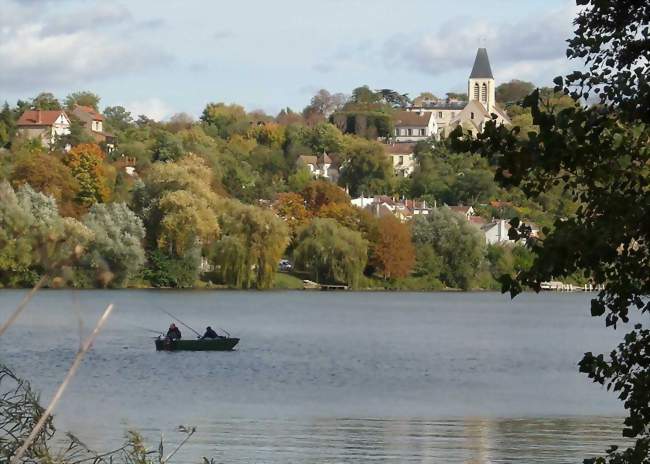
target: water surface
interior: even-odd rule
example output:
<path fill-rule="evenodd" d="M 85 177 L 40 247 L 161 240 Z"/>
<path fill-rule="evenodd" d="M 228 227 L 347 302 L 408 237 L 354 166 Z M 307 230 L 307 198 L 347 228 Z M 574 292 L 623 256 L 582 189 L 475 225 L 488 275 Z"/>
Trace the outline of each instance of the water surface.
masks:
<path fill-rule="evenodd" d="M 177 462 L 194 462 L 201 456 L 214 456 L 218 462 L 338 462 L 551 463 L 576 462 L 618 441 L 622 409 L 616 399 L 578 374 L 576 363 L 585 351 L 610 351 L 622 335 L 589 316 L 588 294 L 521 295 L 513 301 L 496 293 L 387 293 L 152 291 L 43 291 L 0 342 L 1 360 L 11 365 L 49 398 L 64 375 L 80 342 L 79 319 L 83 321 L 86 334 L 107 303 L 114 302 L 116 309 L 60 405 L 56 418 L 59 427 L 74 432 L 91 445 L 105 449 L 120 443 L 125 430 L 135 428 L 154 441 L 162 431 L 172 444 L 182 437 L 172 431 L 179 424 L 197 425 L 198 431 Z M 164 330 L 171 321 L 160 309 L 170 311 L 199 331 L 207 325 L 224 327 L 242 340 L 236 352 L 155 353 L 150 329 Z M 0 293 L 0 316 L 5 317 L 25 293 L 5 290 Z M 194 335 L 182 326 L 185 338 Z"/>

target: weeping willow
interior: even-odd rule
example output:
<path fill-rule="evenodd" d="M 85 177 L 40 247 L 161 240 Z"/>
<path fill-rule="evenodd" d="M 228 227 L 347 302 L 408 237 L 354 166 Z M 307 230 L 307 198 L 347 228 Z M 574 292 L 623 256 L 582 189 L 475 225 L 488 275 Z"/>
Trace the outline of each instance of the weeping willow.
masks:
<path fill-rule="evenodd" d="M 277 266 L 289 242 L 289 234 L 287 226 L 271 211 L 253 207 L 230 200 L 224 207 L 220 220 L 222 236 L 213 246 L 212 257 L 218 276 L 222 282 L 237 288 L 255 288 L 264 289 L 272 286 Z"/>
<path fill-rule="evenodd" d="M 316 219 L 300 230 L 296 240 L 298 244 L 294 252 L 295 265 L 309 274 L 311 278 L 318 282 L 335 283 L 344 283 L 352 287 L 357 287 L 367 260 L 367 243 L 359 233 L 342 226 L 333 219 Z"/>

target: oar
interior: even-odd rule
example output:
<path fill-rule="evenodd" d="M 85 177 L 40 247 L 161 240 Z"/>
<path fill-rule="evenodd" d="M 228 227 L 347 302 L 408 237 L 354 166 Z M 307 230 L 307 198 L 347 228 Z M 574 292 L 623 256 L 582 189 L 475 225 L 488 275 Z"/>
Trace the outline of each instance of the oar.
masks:
<path fill-rule="evenodd" d="M 159 308 L 160 310 L 174 319 L 182 325 L 194 332 L 199 338 L 201 338 L 201 334 L 185 323 L 172 314 L 165 310 L 161 308 Z"/>

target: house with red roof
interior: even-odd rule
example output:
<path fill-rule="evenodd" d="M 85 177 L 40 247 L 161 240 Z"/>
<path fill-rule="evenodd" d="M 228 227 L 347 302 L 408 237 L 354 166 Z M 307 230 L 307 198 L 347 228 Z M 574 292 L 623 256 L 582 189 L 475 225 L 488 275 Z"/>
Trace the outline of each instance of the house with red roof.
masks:
<path fill-rule="evenodd" d="M 72 112 L 75 117 L 80 120 L 88 134 L 92 136 L 97 143 L 104 143 L 109 152 L 114 148 L 115 138 L 113 134 L 108 133 L 103 131 L 103 123 L 104 119 L 102 115 L 90 106 L 76 105 Z"/>
<path fill-rule="evenodd" d="M 19 134 L 30 139 L 39 139 L 44 147 L 51 147 L 55 142 L 57 138 L 70 134 L 70 120 L 64 110 L 26 110 L 20 117 L 17 122 L 17 129 Z"/>

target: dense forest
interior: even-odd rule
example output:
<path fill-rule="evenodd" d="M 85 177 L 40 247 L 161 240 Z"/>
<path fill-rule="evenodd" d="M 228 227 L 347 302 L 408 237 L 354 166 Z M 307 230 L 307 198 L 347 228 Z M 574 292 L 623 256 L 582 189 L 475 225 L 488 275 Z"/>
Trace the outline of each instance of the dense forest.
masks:
<path fill-rule="evenodd" d="M 389 89 L 373 90 L 363 85 L 347 95 L 319 91 L 301 113 L 286 108 L 274 117 L 233 104 L 207 103 L 198 121 L 183 112 L 163 122 L 132 114 L 120 106 L 100 108 L 100 97 L 88 91 L 74 92 L 61 101 L 48 92 L 0 110 L 0 286 L 30 286 L 40 281 L 48 286 L 101 287 L 147 286 L 166 287 L 224 286 L 236 288 L 281 288 L 301 286 L 301 279 L 345 284 L 355 288 L 433 289 L 452 288 L 497 288 L 500 275 L 513 274 L 530 266 L 531 255 L 525 243 L 488 246 L 479 229 L 443 205 L 470 205 L 485 219 L 520 217 L 538 225 L 543 234 L 574 213 L 577 205 L 564 196 L 562 182 L 531 199 L 515 187 L 505 188 L 494 182 L 495 161 L 469 152 L 454 151 L 447 140 L 419 142 L 415 149 L 417 167 L 410 177 L 396 176 L 386 151 L 393 129 L 395 112 L 412 103 L 408 96 Z M 27 110 L 66 110 L 71 120 L 70 132 L 48 147 L 17 132 L 17 119 Z M 437 209 L 406 222 L 351 206 L 349 193 L 424 200 Z M 497 87 L 497 97 L 512 119 L 521 140 L 537 132 L 529 109 L 519 104 L 534 88 L 530 82 L 512 81 Z M 102 113 L 105 132 L 115 139 L 114 147 L 96 143 L 71 112 L 77 104 Z M 312 176 L 298 157 L 327 153 L 340 167 L 339 185 Z M 546 111 L 552 112 L 575 104 L 573 99 L 541 88 Z M 277 274 L 280 259 L 287 258 L 294 264 L 291 273 Z M 413 100 L 436 97 L 427 91 Z M 461 94 L 450 94 L 446 97 L 467 98 Z"/>

